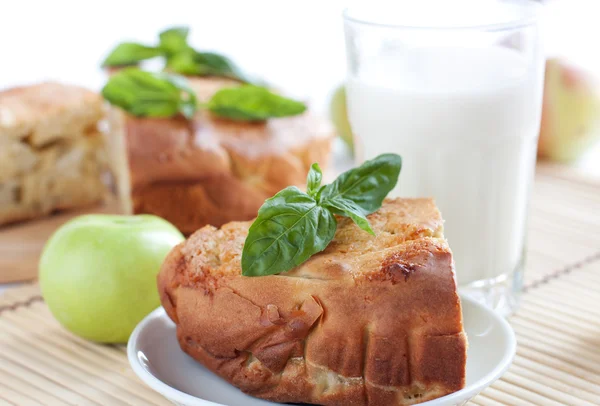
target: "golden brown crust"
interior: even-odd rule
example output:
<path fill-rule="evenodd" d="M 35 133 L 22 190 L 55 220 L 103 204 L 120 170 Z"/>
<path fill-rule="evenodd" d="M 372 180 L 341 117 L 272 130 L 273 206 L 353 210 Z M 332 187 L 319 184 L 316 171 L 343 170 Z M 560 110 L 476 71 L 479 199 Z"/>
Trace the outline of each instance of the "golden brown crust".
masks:
<path fill-rule="evenodd" d="M 329 124 L 308 113 L 300 116 L 269 120 L 263 123 L 244 123 L 216 118 L 205 112 L 197 114 L 192 122 L 181 118 L 163 119 L 123 116 L 126 138 L 133 208 L 136 213 L 151 213 L 167 219 L 186 233 L 190 233 L 207 224 L 219 226 L 232 220 L 247 220 L 253 218 L 263 201 L 288 185 L 303 185 L 310 165 L 315 162 L 327 167 L 333 132 Z M 204 101 L 221 86 L 232 85 L 231 81 L 213 78 L 193 78 L 192 83 L 199 93 Z"/>
<path fill-rule="evenodd" d="M 0 138 L 7 137 L 18 139 L 27 138 L 29 144 L 38 147 L 58 140 L 75 138 L 85 133 L 95 130 L 96 123 L 102 118 L 104 114 L 102 98 L 96 93 L 81 87 L 51 82 L 43 82 L 35 85 L 11 88 L 0 92 Z"/>
<path fill-rule="evenodd" d="M 249 223 L 230 223 L 218 229 L 208 226 L 198 231 L 169 254 L 157 278 L 162 304 L 176 325 L 181 348 L 209 368 L 249 394 L 276 401 L 336 405 L 399 405 L 419 403 L 461 389 L 465 381 L 466 343 L 451 253 L 442 235 L 442 220 L 432 201 L 427 199 L 396 199 L 386 201 L 380 211 L 368 217 L 377 236 L 373 237 L 341 218 L 335 238 L 326 250 L 286 274 L 251 278 L 240 275 L 240 256 Z"/>
<path fill-rule="evenodd" d="M 167 219 L 183 233 L 188 235 L 197 230 L 199 225 L 212 224 L 219 227 L 235 218 L 242 220 L 248 220 L 255 217 L 261 203 L 266 197 L 258 191 L 248 186 L 238 179 L 234 177 L 223 175 L 215 175 L 201 180 L 184 182 L 161 182 L 148 185 L 140 188 L 133 193 L 133 209 L 135 213 L 152 213 Z"/>

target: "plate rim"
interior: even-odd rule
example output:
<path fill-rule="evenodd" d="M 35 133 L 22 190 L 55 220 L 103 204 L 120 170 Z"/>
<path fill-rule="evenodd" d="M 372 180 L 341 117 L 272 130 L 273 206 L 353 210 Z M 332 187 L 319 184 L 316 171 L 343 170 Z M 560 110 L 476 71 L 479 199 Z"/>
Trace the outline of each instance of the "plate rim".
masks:
<path fill-rule="evenodd" d="M 499 364 L 491 371 L 472 384 L 456 392 L 418 404 L 423 406 L 434 405 L 441 401 L 448 402 L 456 402 L 472 398 L 501 377 L 511 365 L 516 354 L 517 346 L 517 339 L 513 329 L 505 318 L 467 295 L 459 293 L 462 308 L 464 302 L 469 302 L 469 305 L 476 307 L 488 314 L 498 322 L 504 334 L 508 339 L 508 346 Z M 187 404 L 195 404 L 201 406 L 229 406 L 199 398 L 181 391 L 169 385 L 152 374 L 142 365 L 137 355 L 137 344 L 141 333 L 150 322 L 163 316 L 168 317 L 164 308 L 160 306 L 145 317 L 135 328 L 128 341 L 127 348 L 127 355 L 129 363 L 135 374 L 147 385 L 171 401 Z"/>

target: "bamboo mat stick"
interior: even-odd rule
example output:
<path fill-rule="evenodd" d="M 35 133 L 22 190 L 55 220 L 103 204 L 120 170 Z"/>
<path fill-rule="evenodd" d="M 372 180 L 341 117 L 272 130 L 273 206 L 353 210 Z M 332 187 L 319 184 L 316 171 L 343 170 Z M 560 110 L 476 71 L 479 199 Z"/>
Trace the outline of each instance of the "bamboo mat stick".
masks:
<path fill-rule="evenodd" d="M 540 394 L 547 398 L 562 404 L 565 405 L 576 404 L 583 406 L 593 406 L 595 405 L 584 400 L 583 398 L 575 396 L 569 393 L 563 392 L 547 385 L 525 377 L 524 375 L 519 375 L 513 371 L 508 371 L 503 377 L 503 381 L 508 382 L 534 393 Z"/>
<path fill-rule="evenodd" d="M 53 357 L 45 355 L 34 349 L 27 348 L 27 353 L 13 344 L 7 344 L 5 340 L 2 344 L 5 351 L 1 355 L 3 359 L 7 359 L 24 366 L 26 366 L 59 384 L 62 382 L 68 383 L 68 387 L 85 397 L 90 404 L 99 404 L 93 399 L 104 399 L 111 404 L 118 405 L 122 405 L 127 404 L 110 395 L 111 389 L 108 394 L 102 390 L 97 388 L 98 384 L 93 378 L 81 371 L 73 371 L 69 367 Z"/>
<path fill-rule="evenodd" d="M 0 406 L 15 406 L 15 404 L 7 401 L 8 400 L 1 399 L 0 397 Z"/>
<path fill-rule="evenodd" d="M 89 352 L 75 351 L 66 344 L 57 345 L 49 340 L 42 334 L 36 332 L 32 334 L 25 332 L 17 326 L 13 326 L 7 323 L 0 322 L 0 328 L 15 336 L 19 340 L 40 351 L 49 355 L 60 358 L 61 362 L 65 363 L 74 369 L 88 373 L 97 379 L 111 385 L 115 394 L 129 403 L 135 402 L 138 403 L 143 400 L 150 402 L 152 400 L 140 398 L 135 393 L 145 388 L 140 383 L 113 372 L 112 365 L 108 365 L 102 362 L 101 358 L 95 357 Z M 128 363 L 123 363 L 126 368 Z"/>
<path fill-rule="evenodd" d="M 600 386 L 582 378 L 574 374 L 570 374 L 562 369 L 552 368 L 547 365 L 535 362 L 523 356 L 519 356 L 514 363 L 514 368 L 524 371 L 525 369 L 530 374 L 540 377 L 540 376 L 560 382 L 594 395 L 597 400 L 600 396 Z"/>
<path fill-rule="evenodd" d="M 561 379 L 556 379 L 546 376 L 541 379 L 539 374 L 527 368 L 517 364 L 514 364 L 511 369 L 511 375 L 510 375 L 504 379 L 510 382 L 510 377 L 514 375 L 518 379 L 524 379 L 535 384 L 536 386 L 547 387 L 558 393 L 568 395 L 570 399 L 567 403 L 572 402 L 576 403 L 581 399 L 592 403 L 598 401 L 599 397 L 597 390 L 593 389 L 588 391 L 580 386 L 567 383 Z"/>
<path fill-rule="evenodd" d="M 544 339 L 548 336 L 550 341 L 545 342 L 550 343 L 554 345 L 560 345 L 561 342 L 564 342 L 571 346 L 591 347 L 593 353 L 593 347 L 587 344 L 585 338 L 573 332 L 558 331 L 550 327 L 542 326 L 531 323 L 524 322 L 522 319 L 513 319 L 511 323 L 515 329 L 520 334 L 533 339 Z"/>
<path fill-rule="evenodd" d="M 504 385 L 501 383 L 497 383 L 497 384 L 485 390 L 482 394 L 475 398 L 476 401 L 480 397 L 487 397 L 500 403 L 504 405 L 534 406 L 539 406 L 539 404 L 534 403 L 519 396 L 502 389 L 498 389 L 498 386 L 506 388 L 508 387 L 510 390 L 510 385 Z"/>
<path fill-rule="evenodd" d="M 530 327 L 533 323 L 537 329 L 545 329 L 549 334 L 551 330 L 553 335 L 566 337 L 568 340 L 574 338 L 572 333 L 577 332 L 583 333 L 588 332 L 593 332 L 593 328 L 600 327 L 600 320 L 596 316 L 590 317 L 586 320 L 583 316 L 575 317 L 568 314 L 568 312 L 556 312 L 552 308 L 534 307 L 518 317 L 511 319 L 512 323 L 516 324 L 520 323 Z M 561 325 L 565 328 L 561 330 L 556 330 L 557 325 Z M 577 313 L 574 310 L 572 314 Z"/>
<path fill-rule="evenodd" d="M 523 297 L 523 305 L 530 309 L 536 306 L 544 307 L 553 312 L 560 317 L 570 317 L 573 319 L 584 323 L 590 320 L 594 323 L 600 323 L 600 314 L 593 312 L 590 308 L 583 306 L 580 308 L 574 308 L 573 304 L 570 304 L 568 308 L 555 301 L 549 301 L 542 298 L 538 297 L 537 292 L 533 291 Z M 519 313 L 519 317 L 527 317 L 524 315 Z M 540 321 L 536 317 L 536 321 Z"/>
<path fill-rule="evenodd" d="M 516 405 L 522 405 L 528 402 L 535 405 L 554 406 L 564 406 L 564 404 L 548 398 L 539 393 L 529 391 L 519 386 L 504 380 L 500 380 L 493 384 L 491 387 L 511 395 L 511 397 L 515 397 L 518 399 L 517 403 L 512 403 Z"/>
<path fill-rule="evenodd" d="M 10 373 L 0 369 L 0 382 L 9 387 L 15 392 L 19 393 L 32 399 L 46 399 L 54 405 L 66 404 L 50 393 L 44 391 L 40 388 L 31 385 Z"/>
<path fill-rule="evenodd" d="M 548 286 L 548 293 L 552 293 L 556 298 L 556 300 L 561 300 L 568 296 L 568 291 L 573 291 L 577 292 L 576 303 L 569 303 L 569 306 L 577 306 L 589 309 L 593 309 L 597 306 L 599 301 L 597 292 L 593 292 L 583 289 L 579 285 L 570 283 L 569 279 L 563 278 L 561 281 L 561 286 Z"/>
<path fill-rule="evenodd" d="M 519 335 L 518 344 L 526 348 L 535 348 L 536 350 L 573 364 L 596 374 L 600 374 L 600 365 L 597 361 L 586 358 L 590 351 L 586 351 L 581 354 L 582 351 L 572 346 L 568 347 L 564 346 L 555 347 L 546 343 L 537 338 L 531 338 L 527 336 Z M 578 353 L 569 353 L 567 348 L 575 348 Z"/>
<path fill-rule="evenodd" d="M 56 321 L 47 314 L 41 315 L 37 309 L 27 308 L 20 308 L 15 311 L 13 315 L 5 316 L 14 323 L 22 326 L 28 323 L 38 323 L 48 329 L 43 333 L 55 342 L 74 344 L 79 350 L 87 350 L 98 355 L 102 360 L 106 359 L 105 365 L 110 365 L 116 363 L 123 363 L 122 353 L 119 349 L 119 346 L 111 345 L 99 345 L 72 334 L 58 325 Z M 39 308 L 43 307 L 40 303 Z"/>
<path fill-rule="evenodd" d="M 0 392 L 4 398 L 5 397 L 7 401 L 15 405 L 24 406 L 45 406 L 27 395 L 20 393 L 13 388 L 10 387 L 3 382 L 0 382 Z"/>
<path fill-rule="evenodd" d="M 523 346 L 519 346 L 517 353 L 520 358 L 524 358 L 539 364 L 541 369 L 546 369 L 546 374 L 548 370 L 557 369 L 559 370 L 588 381 L 593 384 L 600 385 L 600 376 L 586 369 L 572 363 L 571 360 L 558 359 L 551 354 L 547 354 L 539 351 L 535 348 L 530 348 Z"/>
<path fill-rule="evenodd" d="M 467 404 L 470 406 L 503 406 L 502 404 L 492 399 L 488 398 L 484 396 L 478 396 L 475 401 L 471 401 Z"/>
<path fill-rule="evenodd" d="M 44 391 L 50 395 L 47 399 L 59 398 L 69 404 L 81 405 L 82 404 L 88 404 L 89 400 L 75 392 L 72 389 L 65 387 L 61 384 L 51 380 L 43 374 L 40 374 L 26 367 L 7 359 L 3 359 L 0 363 L 0 370 L 21 377 L 23 381 L 27 382 L 30 386 L 34 386 Z"/>

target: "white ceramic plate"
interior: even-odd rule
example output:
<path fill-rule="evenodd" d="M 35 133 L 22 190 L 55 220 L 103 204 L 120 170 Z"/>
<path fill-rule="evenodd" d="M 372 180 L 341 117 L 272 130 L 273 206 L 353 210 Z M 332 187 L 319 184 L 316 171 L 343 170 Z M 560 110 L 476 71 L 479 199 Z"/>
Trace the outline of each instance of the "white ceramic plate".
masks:
<path fill-rule="evenodd" d="M 248 396 L 218 377 L 188 356 L 180 348 L 176 337 L 175 326 L 161 307 L 150 314 L 136 327 L 128 343 L 128 359 L 135 373 L 149 386 L 176 404 L 190 406 L 273 406 L 277 404 Z M 503 318 L 469 298 L 462 296 L 464 324 L 469 340 L 466 387 L 458 392 L 437 399 L 422 403 L 423 406 L 448 406 L 461 405 L 498 379 L 507 369 L 511 363 L 516 350 L 516 340 L 513 330 Z"/>

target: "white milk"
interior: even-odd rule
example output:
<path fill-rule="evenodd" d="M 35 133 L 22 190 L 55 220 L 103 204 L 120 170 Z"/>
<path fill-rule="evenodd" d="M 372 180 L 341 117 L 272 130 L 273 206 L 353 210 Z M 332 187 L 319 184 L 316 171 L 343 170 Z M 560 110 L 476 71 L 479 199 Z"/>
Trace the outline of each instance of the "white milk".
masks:
<path fill-rule="evenodd" d="M 406 197 L 433 196 L 445 219 L 445 234 L 454 253 L 459 285 L 465 285 L 476 281 L 507 276 L 522 266 L 528 199 L 534 169 L 537 139 L 539 129 L 542 79 L 541 67 L 528 65 L 516 51 L 499 47 L 495 48 L 420 48 L 407 51 L 400 57 L 374 60 L 371 65 L 363 66 L 357 76 L 348 78 L 349 115 L 354 132 L 362 140 L 363 158 L 368 159 L 385 152 L 396 152 L 404 158 L 398 186 L 392 194 Z"/>

